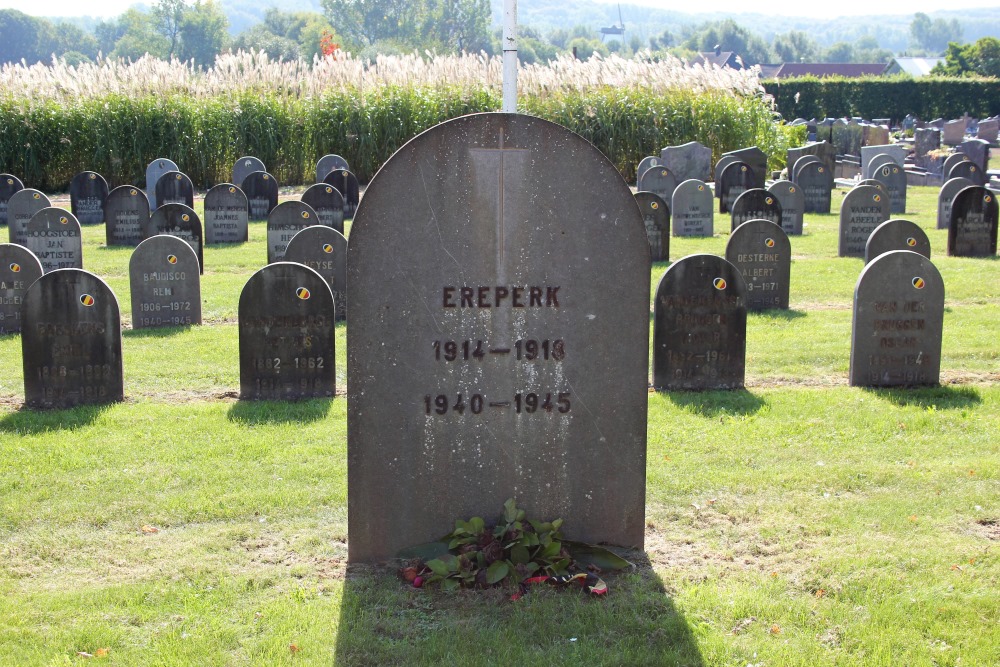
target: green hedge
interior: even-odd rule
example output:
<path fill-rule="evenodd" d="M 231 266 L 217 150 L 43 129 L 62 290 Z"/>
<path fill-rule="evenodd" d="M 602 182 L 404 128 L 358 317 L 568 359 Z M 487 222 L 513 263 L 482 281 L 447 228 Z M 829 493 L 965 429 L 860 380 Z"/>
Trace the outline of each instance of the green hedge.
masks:
<path fill-rule="evenodd" d="M 317 158 L 332 151 L 345 157 L 362 182 L 368 181 L 387 158 L 408 139 L 438 123 L 465 114 L 500 109 L 500 99 L 490 91 L 466 92 L 435 89 L 381 89 L 369 94 L 335 93 L 312 99 L 274 95 L 190 99 L 178 96 L 127 97 L 110 95 L 63 105 L 0 101 L 0 170 L 20 176 L 27 186 L 50 192 L 66 190 L 73 175 L 89 169 L 103 174 L 111 186 L 144 183 L 146 164 L 157 156 L 171 158 L 201 189 L 229 180 L 232 164 L 242 155 L 257 155 L 283 185 L 312 183 Z M 556 122 L 585 136 L 612 160 L 626 179 L 633 180 L 638 160 L 666 146 L 697 140 L 711 147 L 716 158 L 724 151 L 754 145 L 775 156 L 777 167 L 789 143 L 801 140 L 773 122 L 773 112 L 761 98 L 737 98 L 728 94 L 681 91 L 668 95 L 654 95 L 606 88 L 580 94 L 562 94 L 520 100 L 524 111 Z"/>
<path fill-rule="evenodd" d="M 777 109 L 788 122 L 798 117 L 806 118 L 845 117 L 859 116 L 867 119 L 890 118 L 897 122 L 910 113 L 924 120 L 939 118 L 950 119 L 960 117 L 965 112 L 980 118 L 1000 114 L 1000 80 L 994 79 L 941 78 L 935 77 L 913 79 L 901 77 L 831 78 L 804 77 L 764 83 L 766 91 L 775 97 Z"/>

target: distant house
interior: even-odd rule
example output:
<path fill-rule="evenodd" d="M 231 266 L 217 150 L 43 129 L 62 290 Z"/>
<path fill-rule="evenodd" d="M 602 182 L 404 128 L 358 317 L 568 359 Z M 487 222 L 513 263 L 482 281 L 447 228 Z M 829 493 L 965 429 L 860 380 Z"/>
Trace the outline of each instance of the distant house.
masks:
<path fill-rule="evenodd" d="M 929 75 L 931 71 L 937 64 L 946 62 L 944 58 L 904 57 L 899 57 L 891 60 L 884 70 L 884 75 L 906 74 L 914 78 L 918 78 Z"/>
<path fill-rule="evenodd" d="M 762 79 L 779 79 L 808 76 L 823 77 L 842 77 L 855 78 L 865 76 L 875 76 L 882 75 L 886 68 L 885 64 L 878 63 L 866 64 L 844 63 L 784 63 L 777 67 L 770 76 L 764 76 L 762 71 Z M 766 66 L 770 68 L 774 66 Z"/>
<path fill-rule="evenodd" d="M 744 69 L 745 67 L 743 60 L 739 55 L 731 51 L 722 51 L 720 47 L 716 47 L 715 51 L 705 52 L 699 53 L 691 62 L 692 65 L 699 65 L 708 66 L 715 65 L 719 67 L 729 67 L 733 69 Z"/>

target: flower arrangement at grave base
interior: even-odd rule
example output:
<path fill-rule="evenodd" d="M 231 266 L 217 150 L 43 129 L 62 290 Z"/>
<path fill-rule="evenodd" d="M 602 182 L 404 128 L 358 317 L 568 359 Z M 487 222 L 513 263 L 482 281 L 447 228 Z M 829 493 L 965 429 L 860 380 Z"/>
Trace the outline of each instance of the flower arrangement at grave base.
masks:
<path fill-rule="evenodd" d="M 528 519 L 524 510 L 518 508 L 513 498 L 504 503 L 503 513 L 494 525 L 489 525 L 480 517 L 456 520 L 454 530 L 437 541 L 402 550 L 398 555 L 407 560 L 399 575 L 416 588 L 437 586 L 446 591 L 455 591 L 461 588 L 485 588 L 517 585 L 517 590 L 510 599 L 516 600 L 526 593 L 530 584 L 547 583 L 558 585 L 578 584 L 590 595 L 604 595 L 609 589 L 599 575 L 604 571 L 631 568 L 633 564 L 603 547 L 565 540 L 560 531 L 564 520 L 540 521 Z"/>

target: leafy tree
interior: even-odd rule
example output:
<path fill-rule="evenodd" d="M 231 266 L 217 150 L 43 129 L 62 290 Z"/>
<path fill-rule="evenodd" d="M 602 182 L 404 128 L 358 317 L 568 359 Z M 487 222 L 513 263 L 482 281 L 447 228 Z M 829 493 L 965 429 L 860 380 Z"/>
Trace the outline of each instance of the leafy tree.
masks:
<path fill-rule="evenodd" d="M 273 58 L 281 58 L 285 60 L 295 60 L 302 56 L 299 45 L 296 41 L 287 38 L 282 35 L 277 35 L 270 31 L 265 24 L 259 23 L 239 34 L 233 41 L 233 48 L 238 49 L 263 51 Z"/>
<path fill-rule="evenodd" d="M 152 12 L 156 29 L 169 43 L 168 58 L 178 55 L 183 22 L 187 9 L 185 0 L 156 0 Z"/>
<path fill-rule="evenodd" d="M 186 10 L 181 17 L 180 27 L 181 41 L 179 53 L 182 60 L 193 60 L 198 65 L 207 66 L 213 64 L 216 57 L 223 48 L 228 37 L 227 33 L 228 21 L 219 4 L 214 0 L 196 0 L 195 4 Z"/>
<path fill-rule="evenodd" d="M 424 35 L 436 40 L 443 49 L 460 52 L 475 52 L 483 49 L 489 45 L 490 9 L 489 0 L 427 0 Z"/>
<path fill-rule="evenodd" d="M 785 63 L 808 62 L 816 62 L 820 50 L 818 44 L 804 32 L 798 31 L 791 31 L 787 33 L 776 35 L 773 42 L 773 48 L 779 61 Z"/>
<path fill-rule="evenodd" d="M 774 54 L 768 44 L 759 36 L 751 33 L 730 18 L 720 22 L 712 22 L 704 24 L 692 32 L 681 45 L 695 51 L 705 52 L 714 50 L 716 45 L 720 46 L 723 51 L 731 51 L 740 56 L 746 65 L 773 62 Z"/>
<path fill-rule="evenodd" d="M 931 20 L 927 14 L 921 13 L 916 13 L 910 25 L 910 33 L 912 41 L 917 47 L 936 54 L 943 52 L 951 42 L 960 42 L 963 35 L 963 28 L 956 18 L 946 22 L 942 19 Z"/>
<path fill-rule="evenodd" d="M 170 46 L 169 41 L 161 34 L 157 30 L 154 18 L 150 14 L 131 8 L 121 15 L 118 20 L 121 36 L 116 42 L 111 55 L 114 57 L 135 60 L 146 54 L 162 58 L 168 57 Z"/>
<path fill-rule="evenodd" d="M 822 62 L 831 63 L 847 63 L 854 62 L 854 47 L 850 43 L 841 41 L 834 44 L 825 51 L 822 56 Z"/>
<path fill-rule="evenodd" d="M 1000 77 L 1000 40 L 993 37 L 984 37 L 972 44 L 963 45 L 953 42 L 949 44 L 945 57 L 945 63 L 939 64 L 932 70 L 936 73 L 958 76 L 978 76 Z"/>
<path fill-rule="evenodd" d="M 425 1 L 391 0 L 320 0 L 326 16 L 343 36 L 358 46 L 370 45 L 381 40 L 393 40 L 414 46 L 420 43 L 420 30 L 425 24 L 427 6 Z"/>

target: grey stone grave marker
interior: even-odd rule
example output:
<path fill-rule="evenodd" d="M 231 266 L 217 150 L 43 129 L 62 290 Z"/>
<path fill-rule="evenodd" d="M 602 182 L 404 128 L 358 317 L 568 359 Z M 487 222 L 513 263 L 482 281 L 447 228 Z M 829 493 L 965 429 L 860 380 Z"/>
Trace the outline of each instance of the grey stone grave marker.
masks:
<path fill-rule="evenodd" d="M 206 193 L 204 203 L 204 222 L 205 242 L 209 244 L 227 244 L 248 242 L 248 228 L 249 208 L 247 196 L 235 185 L 230 183 L 216 184 Z"/>
<path fill-rule="evenodd" d="M 265 165 L 260 159 L 252 156 L 245 156 L 238 159 L 233 166 L 231 184 L 242 184 L 246 177 L 255 172 L 267 172 Z"/>
<path fill-rule="evenodd" d="M 988 169 L 989 151 L 990 147 L 989 142 L 979 139 L 971 139 L 959 144 L 956 148 L 957 151 L 967 156 L 969 160 L 976 164 L 984 173 Z"/>
<path fill-rule="evenodd" d="M 883 192 L 874 186 L 858 185 L 848 192 L 843 201 L 840 214 L 839 257 L 864 257 L 866 244 L 870 235 L 879 224 L 888 220 L 890 215 L 888 199 Z"/>
<path fill-rule="evenodd" d="M 861 150 L 862 178 L 873 178 L 874 171 L 879 165 L 872 165 L 873 159 L 879 156 L 886 155 L 890 157 L 898 166 L 902 167 L 909 152 L 909 148 L 903 144 L 883 144 L 879 145 L 864 146 Z"/>
<path fill-rule="evenodd" d="M 952 146 L 958 145 L 964 140 L 965 130 L 966 128 L 964 118 L 945 122 L 942 132 L 942 142 L 947 145 Z"/>
<path fill-rule="evenodd" d="M 872 174 L 865 179 L 875 180 L 875 172 L 884 165 L 895 165 L 899 166 L 899 164 L 891 155 L 883 153 L 875 156 L 870 159 L 868 166 L 869 172 Z"/>
<path fill-rule="evenodd" d="M 348 278 L 351 332 L 348 338 L 348 445 L 350 560 L 373 560 L 395 555 L 399 549 L 434 539 L 459 516 L 487 515 L 512 496 L 532 515 L 563 517 L 566 538 L 613 544 L 643 545 L 649 312 L 649 250 L 641 215 L 630 190 L 611 162 L 583 138 L 553 123 L 524 115 L 490 113 L 460 117 L 432 128 L 407 143 L 378 171 L 358 211 L 349 239 Z M 420 196 L 402 197 L 419 179 Z"/>
<path fill-rule="evenodd" d="M 712 149 L 696 141 L 692 141 L 681 145 L 664 147 L 660 153 L 662 163 L 677 179 L 679 183 L 692 179 L 708 182 L 711 178 L 712 160 Z"/>
<path fill-rule="evenodd" d="M 998 207 L 995 193 L 981 185 L 962 189 L 953 199 L 949 224 L 947 250 L 948 256 L 981 257 L 991 257 L 996 255 L 998 222 Z"/>
<path fill-rule="evenodd" d="M 16 192 L 24 189 L 23 183 L 14 175 L 5 173 L 0 175 L 0 226 L 6 226 L 8 217 L 8 202 L 11 196 Z"/>
<path fill-rule="evenodd" d="M 947 173 L 947 179 L 960 178 L 966 178 L 981 186 L 986 185 L 986 173 L 974 163 L 968 160 L 964 160 L 956 163 Z"/>
<path fill-rule="evenodd" d="M 867 125 L 863 126 L 863 138 L 862 155 L 865 146 L 869 146 L 886 145 L 889 141 L 890 136 L 888 128 L 875 124 L 877 125 Z"/>
<path fill-rule="evenodd" d="M 814 156 L 821 160 L 831 173 L 834 171 L 836 163 L 836 150 L 830 142 L 823 141 L 809 143 L 801 147 L 790 149 L 786 153 L 786 161 L 787 165 L 794 167 L 799 159 L 806 156 Z M 795 170 L 789 172 L 789 179 L 794 181 Z"/>
<path fill-rule="evenodd" d="M 643 217 L 650 249 L 650 257 L 653 262 L 669 261 L 670 220 L 671 216 L 669 207 L 659 195 L 652 192 L 640 191 L 635 194 L 635 198 Z"/>
<path fill-rule="evenodd" d="M 939 272 L 929 259 L 915 252 L 904 250 L 893 250 L 878 256 L 862 270 L 855 288 L 850 359 L 850 382 L 851 386 L 884 387 L 934 385 L 939 383 L 944 306 L 944 286 Z"/>
<path fill-rule="evenodd" d="M 67 408 L 89 404 L 104 404 L 124 400 L 119 305 L 113 292 L 99 277 L 79 269 L 61 269 L 43 275 L 28 288 L 22 309 L 22 347 L 25 405 L 31 408 Z"/>
<path fill-rule="evenodd" d="M 279 188 L 277 180 L 267 172 L 253 172 L 246 177 L 240 185 L 240 188 L 248 198 L 249 220 L 266 220 L 271 212 L 278 204 L 278 192 Z"/>
<path fill-rule="evenodd" d="M 69 268 L 82 269 L 82 240 L 80 224 L 70 212 L 62 208 L 48 207 L 37 212 L 28 223 L 25 233 L 25 247 L 37 257 L 46 273 L 59 269 Z"/>
<path fill-rule="evenodd" d="M 170 203 L 162 205 L 153 212 L 143 231 L 144 240 L 160 234 L 175 236 L 187 242 L 195 253 L 198 259 L 200 273 L 204 273 L 204 258 L 203 254 L 204 236 L 200 219 L 192 209 L 181 204 Z"/>
<path fill-rule="evenodd" d="M 178 166 L 171 160 L 164 158 L 158 158 L 149 163 L 146 170 L 146 183 L 145 190 L 149 203 L 150 210 L 155 210 L 158 206 L 156 195 L 156 185 L 160 177 L 169 172 L 175 171 L 179 171 Z"/>
<path fill-rule="evenodd" d="M 346 319 L 346 272 L 347 240 L 339 231 L 324 225 L 315 225 L 301 230 L 288 242 L 283 261 L 302 264 L 318 272 L 327 282 L 333 294 L 337 321 Z"/>
<path fill-rule="evenodd" d="M 173 171 L 162 175 L 157 182 L 155 189 L 157 204 L 157 209 L 169 204 L 180 204 L 192 209 L 194 205 L 194 190 L 192 182 L 188 176 L 178 171 Z"/>
<path fill-rule="evenodd" d="M 715 165 L 714 172 L 714 195 L 717 199 L 720 195 L 721 189 L 720 183 L 723 171 L 728 165 L 738 161 L 735 157 L 723 155 Z"/>
<path fill-rule="evenodd" d="M 906 173 L 902 167 L 894 163 L 881 165 L 875 170 L 874 179 L 884 184 L 889 198 L 890 206 L 890 213 L 906 213 L 907 191 Z"/>
<path fill-rule="evenodd" d="M 290 200 L 283 202 L 273 209 L 268 217 L 267 226 L 267 263 L 274 263 L 283 259 L 288 242 L 301 230 L 319 223 L 317 214 L 309 205 L 299 201 Z"/>
<path fill-rule="evenodd" d="M 4 243 L 0 243 L 0 335 L 16 333 L 21 332 L 21 309 L 24 297 L 29 286 L 44 273 L 39 261 L 30 251 L 21 245 Z"/>
<path fill-rule="evenodd" d="M 799 172 L 808 164 L 824 164 L 822 160 L 817 156 L 813 155 L 804 155 L 796 160 L 789 170 L 789 179 L 793 182 L 797 182 Z"/>
<path fill-rule="evenodd" d="M 316 213 L 320 224 L 330 227 L 343 234 L 344 228 L 344 204 L 342 195 L 336 188 L 331 185 L 323 183 L 318 183 L 309 187 L 302 195 L 301 201 L 312 207 Z"/>
<path fill-rule="evenodd" d="M 930 259 L 931 250 L 929 240 L 923 229 L 911 221 L 903 219 L 891 219 L 879 225 L 872 233 L 866 245 L 865 262 L 869 263 L 878 256 L 893 250 L 906 250 L 918 253 Z"/>
<path fill-rule="evenodd" d="M 327 154 L 318 161 L 316 169 L 316 183 L 322 183 L 324 179 L 331 171 L 338 170 L 350 170 L 348 162 L 341 156 L 334 154 Z"/>
<path fill-rule="evenodd" d="M 749 165 L 754 179 L 752 187 L 759 188 L 765 188 L 768 171 L 767 164 L 768 160 L 767 155 L 759 148 L 755 146 L 728 152 L 723 154 L 723 157 L 732 157 Z"/>
<path fill-rule="evenodd" d="M 122 185 L 111 190 L 105 204 L 106 230 L 106 243 L 107 247 L 118 246 L 137 246 L 142 240 L 143 227 L 148 224 L 150 213 L 149 201 L 143 192 L 137 187 L 130 185 Z"/>
<path fill-rule="evenodd" d="M 742 193 L 755 187 L 756 179 L 750 166 L 742 161 L 733 161 L 724 167 L 721 174 L 716 195 L 719 199 L 719 213 L 725 213 L 731 211 L 732 207 L 736 200 Z"/>
<path fill-rule="evenodd" d="M 640 178 L 638 188 L 639 191 L 651 192 L 656 194 L 665 201 L 670 201 L 677 186 L 677 179 L 664 167 L 656 167 L 647 170 Z"/>
<path fill-rule="evenodd" d="M 935 173 L 940 173 L 940 161 L 932 156 L 928 155 L 931 151 L 939 150 L 941 143 L 940 131 L 935 128 L 921 128 L 914 131 L 914 159 L 916 166 L 923 168 Z"/>
<path fill-rule="evenodd" d="M 727 242 L 725 254 L 726 260 L 735 266 L 744 279 L 746 290 L 745 304 L 748 311 L 760 311 L 772 309 L 789 309 L 791 247 L 788 237 L 778 225 L 767 220 L 757 219 L 739 225 L 730 236 Z"/>
<path fill-rule="evenodd" d="M 789 180 L 778 180 L 768 187 L 768 191 L 777 198 L 781 208 L 781 228 L 788 235 L 801 235 L 803 231 L 803 215 L 805 207 L 805 198 L 801 187 Z"/>
<path fill-rule="evenodd" d="M 105 222 L 105 209 L 106 201 L 109 195 L 109 187 L 104 177 L 94 171 L 85 171 L 78 174 L 71 180 L 70 189 L 71 211 L 81 225 L 101 224 Z"/>
<path fill-rule="evenodd" d="M 714 206 L 713 195 L 707 183 L 698 179 L 689 179 L 679 184 L 675 191 L 671 201 L 671 209 L 673 232 L 673 236 L 712 236 L 714 232 Z"/>
<path fill-rule="evenodd" d="M 963 161 L 968 161 L 968 156 L 963 153 L 957 152 L 948 155 L 944 160 L 942 169 L 942 173 L 946 176 L 953 166 Z"/>
<path fill-rule="evenodd" d="M 46 195 L 34 189 L 26 188 L 14 193 L 8 201 L 8 229 L 10 242 L 25 245 L 27 225 L 36 212 L 51 206 L 51 202 Z"/>
<path fill-rule="evenodd" d="M 156 235 L 141 242 L 131 255 L 129 264 L 132 322 L 133 329 L 172 326 L 201 325 L 202 321 L 199 263 L 195 253 L 187 242 L 174 236 Z"/>
<path fill-rule="evenodd" d="M 977 138 L 985 141 L 990 144 L 996 144 L 998 140 L 998 129 L 1000 129 L 1000 125 L 997 118 L 992 118 L 990 119 L 985 119 L 980 121 L 977 132 Z"/>
<path fill-rule="evenodd" d="M 300 264 L 280 261 L 264 267 L 252 275 L 240 293 L 239 308 L 240 400 L 296 400 L 334 396 L 336 388 L 335 357 L 335 322 L 333 297 L 327 282 L 316 271 Z"/>
<path fill-rule="evenodd" d="M 880 191 L 884 196 L 888 197 L 888 190 L 884 182 L 876 179 L 863 179 L 856 184 L 855 187 L 860 186 L 865 186 L 874 187 Z"/>
<path fill-rule="evenodd" d="M 822 163 L 807 163 L 797 172 L 796 183 L 801 189 L 804 199 L 804 212 L 811 212 L 829 214 L 831 211 L 833 186 L 834 182 L 833 173 Z"/>
<path fill-rule="evenodd" d="M 960 177 L 946 181 L 939 191 L 938 200 L 938 204 L 937 229 L 947 229 L 950 222 L 950 215 L 952 203 L 955 196 L 961 190 L 967 187 L 978 185 L 970 179 Z"/>
<path fill-rule="evenodd" d="M 324 179 L 324 183 L 331 185 L 337 189 L 343 197 L 344 201 L 344 218 L 347 219 L 353 218 L 358 206 L 360 199 L 359 183 L 355 175 L 347 169 L 343 170 L 335 170 L 329 173 Z"/>
<path fill-rule="evenodd" d="M 746 317 L 746 285 L 737 268 L 721 257 L 705 254 L 694 254 L 678 260 L 667 269 L 659 283 L 654 304 L 653 385 L 659 391 L 727 389 L 742 389 L 745 379 Z"/>
<path fill-rule="evenodd" d="M 765 189 L 752 188 L 745 191 L 736 199 L 731 208 L 731 231 L 735 230 L 738 226 L 750 220 L 757 219 L 763 219 L 771 221 L 780 226 L 782 214 L 781 206 L 777 197 Z"/>
<path fill-rule="evenodd" d="M 657 156 L 646 156 L 639 163 L 636 172 L 637 184 L 645 172 L 652 167 L 657 167 L 662 165 L 661 159 Z"/>

